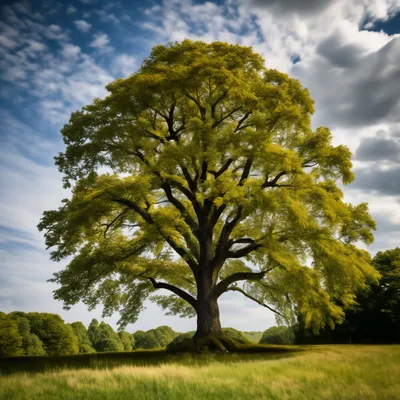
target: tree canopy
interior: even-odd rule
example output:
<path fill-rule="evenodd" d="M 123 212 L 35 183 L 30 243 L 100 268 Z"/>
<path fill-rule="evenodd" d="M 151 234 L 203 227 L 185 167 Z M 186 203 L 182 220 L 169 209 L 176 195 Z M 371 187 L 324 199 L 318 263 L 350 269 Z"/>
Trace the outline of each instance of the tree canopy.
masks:
<path fill-rule="evenodd" d="M 286 319 L 298 312 L 303 313 L 307 327 L 317 330 L 342 319 L 344 310 L 334 301 L 339 298 L 344 308 L 353 304 L 355 291 L 378 278 L 367 251 L 356 248 L 356 242 L 372 243 L 375 224 L 365 203 L 357 205 L 346 204 L 336 182 L 347 184 L 353 180 L 351 154 L 347 146 L 333 146 L 331 130 L 323 126 L 313 131 L 309 122 L 315 106 L 308 92 L 298 81 L 279 71 L 265 68 L 263 59 L 250 48 L 218 42 L 209 44 L 185 40 L 180 43 L 156 46 L 137 72 L 125 79 L 118 79 L 107 86 L 109 95 L 73 113 L 61 132 L 67 149 L 56 157 L 56 163 L 64 176 L 64 186 L 72 188 L 72 197 L 64 200 L 60 209 L 45 212 L 38 228 L 44 230 L 53 261 L 72 258 L 67 267 L 55 274 L 53 281 L 61 285 L 54 294 L 67 308 L 82 300 L 91 309 L 102 303 L 106 317 L 119 310 L 121 327 L 136 320 L 147 297 L 171 313 L 186 316 L 197 315 L 197 335 L 220 331 L 218 297 L 229 291 L 236 291 L 275 312 L 280 320 Z M 167 289 L 172 295 L 154 295 L 154 289 Z"/>

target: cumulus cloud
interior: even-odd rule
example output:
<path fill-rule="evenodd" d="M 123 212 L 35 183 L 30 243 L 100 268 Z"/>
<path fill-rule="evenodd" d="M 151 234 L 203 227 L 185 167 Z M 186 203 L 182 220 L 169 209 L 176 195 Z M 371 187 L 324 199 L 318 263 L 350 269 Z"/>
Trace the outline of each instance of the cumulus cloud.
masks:
<path fill-rule="evenodd" d="M 93 26 L 84 20 L 75 20 L 74 23 L 77 28 L 78 29 L 83 32 L 88 32 L 91 28 Z"/>
<path fill-rule="evenodd" d="M 128 54 L 121 54 L 117 56 L 116 56 L 113 64 L 113 68 L 114 72 L 117 76 L 121 75 L 122 77 L 126 77 L 130 75 L 135 72 L 137 65 L 137 61 L 135 57 L 127 55 Z"/>
<path fill-rule="evenodd" d="M 28 21 L 14 10 L 9 7 L 4 19 L 0 24 L 1 33 L 0 38 L 0 53 L 1 57 L 0 66 L 1 78 L 4 83 L 0 94 L 4 97 L 18 103 L 27 103 L 41 113 L 44 118 L 59 126 L 67 121 L 71 112 L 80 107 L 92 101 L 94 97 L 102 96 L 106 93 L 105 86 L 115 78 L 108 71 L 98 65 L 93 57 L 82 52 L 81 48 L 70 41 L 67 31 L 57 25 Z M 96 51 L 103 49 L 108 50 L 107 44 L 109 40 L 107 35 L 99 34 L 94 40 L 97 47 Z M 51 44 L 55 39 L 57 46 Z M 10 90 L 14 94 L 10 98 Z M 37 100 L 32 102 L 31 96 Z"/>
<path fill-rule="evenodd" d="M 246 2 L 251 7 L 259 8 L 264 9 L 269 9 L 276 12 L 285 14 L 293 12 L 305 15 L 315 14 L 325 9 L 334 3 L 337 0 L 249 0 Z"/>
<path fill-rule="evenodd" d="M 395 162 L 400 164 L 400 140 L 388 137 L 388 138 L 376 136 L 376 137 L 362 139 L 361 143 L 356 152 L 355 158 L 362 161 L 384 161 L 386 160 Z"/>
<path fill-rule="evenodd" d="M 347 127 L 352 126 L 357 127 L 366 126 L 383 122 L 389 123 L 400 122 L 400 62 L 400 38 L 389 39 L 387 44 L 377 50 L 368 53 L 359 45 L 344 42 L 343 37 L 334 36 L 318 46 L 317 55 L 307 64 L 297 64 L 293 68 L 293 72 L 311 91 L 319 106 L 319 121 L 332 126 Z"/>
<path fill-rule="evenodd" d="M 356 179 L 351 186 L 352 189 L 360 189 L 371 192 L 378 195 L 400 196 L 400 166 L 396 166 L 391 168 L 384 168 L 378 166 L 370 168 L 358 169 L 354 171 Z"/>
<path fill-rule="evenodd" d="M 91 47 L 96 48 L 103 48 L 107 46 L 109 42 L 109 39 L 107 34 L 103 33 L 98 33 L 93 35 L 93 40 L 90 44 Z"/>

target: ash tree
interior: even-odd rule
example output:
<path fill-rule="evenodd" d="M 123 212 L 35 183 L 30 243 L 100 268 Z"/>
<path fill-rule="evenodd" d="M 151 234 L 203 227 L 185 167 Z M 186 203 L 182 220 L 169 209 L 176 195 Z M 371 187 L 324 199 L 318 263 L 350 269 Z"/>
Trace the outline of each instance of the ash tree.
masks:
<path fill-rule="evenodd" d="M 182 316 L 197 316 L 196 339 L 221 332 L 218 299 L 227 291 L 235 291 L 274 311 L 281 321 L 298 312 L 302 313 L 308 326 L 316 330 L 341 320 L 344 312 L 334 301 L 339 297 L 344 307 L 354 303 L 354 291 L 378 278 L 367 252 L 356 247 L 355 242 L 373 242 L 371 230 L 375 228 L 366 204 L 354 205 L 345 203 L 336 182 L 349 183 L 353 180 L 350 150 L 344 146 L 333 146 L 331 133 L 326 126 L 311 130 L 310 119 L 315 107 L 309 93 L 298 81 L 279 71 L 265 68 L 263 59 L 250 48 L 218 42 L 210 43 L 186 41 L 156 46 L 137 72 L 125 79 L 119 79 L 106 86 L 110 94 L 104 99 L 95 98 L 93 103 L 72 114 L 62 133 L 66 147 L 56 158 L 56 164 L 64 175 L 64 185 L 72 188 L 72 198 L 64 200 L 59 210 L 45 212 L 38 228 L 43 231 L 53 260 L 71 259 L 68 265 L 53 278 L 60 286 L 54 294 L 67 308 L 81 300 L 91 308 L 103 303 L 105 316 L 120 311 L 120 327 L 136 320 L 146 297 L 159 304 L 170 313 Z M 154 295 L 156 289 L 163 289 L 171 295 Z"/>

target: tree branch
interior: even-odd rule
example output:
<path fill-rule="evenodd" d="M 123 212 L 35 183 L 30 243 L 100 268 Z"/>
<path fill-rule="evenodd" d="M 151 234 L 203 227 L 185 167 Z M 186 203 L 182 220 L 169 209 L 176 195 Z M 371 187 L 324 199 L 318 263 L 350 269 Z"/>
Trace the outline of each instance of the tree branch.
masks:
<path fill-rule="evenodd" d="M 154 278 L 150 277 L 145 277 L 146 279 L 150 280 L 152 284 L 155 289 L 165 289 L 170 291 L 189 303 L 196 311 L 197 307 L 197 302 L 195 298 L 188 293 L 181 289 L 173 285 L 167 283 L 161 282 L 157 282 Z"/>
<path fill-rule="evenodd" d="M 197 106 L 200 112 L 202 119 L 204 119 L 205 115 L 205 107 L 204 107 L 200 104 L 199 100 L 194 97 L 188 92 L 186 90 L 185 95 L 187 97 L 194 102 Z"/>
<path fill-rule="evenodd" d="M 247 160 L 245 165 L 243 171 L 242 175 L 238 184 L 238 186 L 243 186 L 244 182 L 248 177 L 250 173 L 251 167 L 253 162 L 253 158 L 251 157 L 250 156 Z"/>
<path fill-rule="evenodd" d="M 149 168 L 156 177 L 160 179 L 162 183 L 165 183 L 178 189 L 190 200 L 196 213 L 199 214 L 200 210 L 200 206 L 194 194 L 190 190 L 180 183 L 168 178 L 163 178 L 160 172 L 153 168 L 150 163 L 138 149 L 134 154 Z"/>
<path fill-rule="evenodd" d="M 241 129 L 241 126 L 246 119 L 251 115 L 252 111 L 250 111 L 246 113 L 238 122 L 238 124 L 234 131 L 235 133 Z"/>
<path fill-rule="evenodd" d="M 283 176 L 287 174 L 287 171 L 282 171 L 278 173 L 272 181 L 268 181 L 268 176 L 267 176 L 263 185 L 262 186 L 263 189 L 267 187 L 271 187 L 278 186 L 276 185 L 279 179 Z"/>
<path fill-rule="evenodd" d="M 214 293 L 217 298 L 224 293 L 231 284 L 239 281 L 246 280 L 262 280 L 268 271 L 263 271 L 259 272 L 240 272 L 234 273 L 226 278 L 219 282 L 214 289 Z"/>
<path fill-rule="evenodd" d="M 231 287 L 226 290 L 227 291 L 234 291 L 242 293 L 243 295 L 257 303 L 262 306 L 266 308 L 280 316 L 286 321 L 287 321 L 286 317 L 278 311 L 269 306 L 257 299 L 247 293 L 243 290 L 237 287 Z"/>
<path fill-rule="evenodd" d="M 231 116 L 236 112 L 240 110 L 243 107 L 241 106 L 235 108 L 229 112 L 224 116 L 223 117 L 221 116 L 220 120 L 217 121 L 213 123 L 212 128 L 214 128 L 224 121 L 225 120 Z"/>
<path fill-rule="evenodd" d="M 191 218 L 187 210 L 183 204 L 176 198 L 173 196 L 171 186 L 167 183 L 166 182 L 162 184 L 162 188 L 164 191 L 170 203 L 171 203 L 176 207 L 183 217 L 186 223 L 191 229 L 193 231 L 197 230 L 198 226 L 195 221 Z"/>
<path fill-rule="evenodd" d="M 225 171 L 227 171 L 229 167 L 232 163 L 234 160 L 231 158 L 230 157 L 218 171 L 208 171 L 211 173 L 217 178 L 222 175 Z"/>
<path fill-rule="evenodd" d="M 127 207 L 126 209 L 117 215 L 110 223 L 102 224 L 102 226 L 106 226 L 106 228 L 104 232 L 104 238 L 106 238 L 108 231 L 117 220 L 126 213 L 129 209 Z"/>
<path fill-rule="evenodd" d="M 228 89 L 227 89 L 223 91 L 223 92 L 215 101 L 211 106 L 211 117 L 215 119 L 215 111 L 216 107 L 220 101 L 224 99 L 226 96 L 228 92 Z"/>
<path fill-rule="evenodd" d="M 249 254 L 253 251 L 258 249 L 258 248 L 262 247 L 262 245 L 253 241 L 255 242 L 251 243 L 247 246 L 242 248 L 235 251 L 228 251 L 227 254 L 227 258 L 240 258 L 245 256 Z"/>
<path fill-rule="evenodd" d="M 111 197 L 111 200 L 116 202 L 120 204 L 123 204 L 135 211 L 148 223 L 156 226 L 157 230 L 164 239 L 178 255 L 182 257 L 194 272 L 197 268 L 197 263 L 192 258 L 189 252 L 170 237 L 165 235 L 164 234 L 159 226 L 158 226 L 150 213 L 133 202 L 128 199 Z"/>

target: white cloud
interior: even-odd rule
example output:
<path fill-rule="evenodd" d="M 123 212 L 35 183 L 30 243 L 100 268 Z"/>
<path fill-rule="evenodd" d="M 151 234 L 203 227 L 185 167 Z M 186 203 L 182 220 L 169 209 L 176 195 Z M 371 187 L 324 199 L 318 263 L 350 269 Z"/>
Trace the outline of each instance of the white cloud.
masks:
<path fill-rule="evenodd" d="M 75 20 L 74 23 L 76 25 L 77 29 L 81 30 L 83 32 L 88 32 L 91 28 L 93 26 L 84 20 Z"/>
<path fill-rule="evenodd" d="M 74 6 L 70 5 L 66 10 L 66 12 L 68 15 L 76 13 L 77 9 Z"/>
<path fill-rule="evenodd" d="M 110 23 L 117 25 L 121 24 L 120 23 L 120 19 L 114 14 L 104 9 L 101 9 L 93 11 L 99 16 L 101 22 Z"/>
<path fill-rule="evenodd" d="M 93 40 L 90 44 L 91 47 L 96 48 L 103 48 L 107 46 L 109 42 L 109 38 L 107 34 L 103 33 L 98 33 L 93 35 Z"/>
<path fill-rule="evenodd" d="M 122 77 L 126 77 L 130 75 L 135 72 L 137 66 L 137 62 L 135 57 L 127 55 L 128 54 L 121 54 L 117 56 L 116 55 L 113 65 L 113 69 L 114 73 L 118 76 L 121 75 Z"/>
<path fill-rule="evenodd" d="M 82 52 L 81 51 L 80 47 L 69 43 L 62 45 L 62 49 L 61 52 L 64 58 L 69 59 L 76 60 L 80 54 Z"/>

